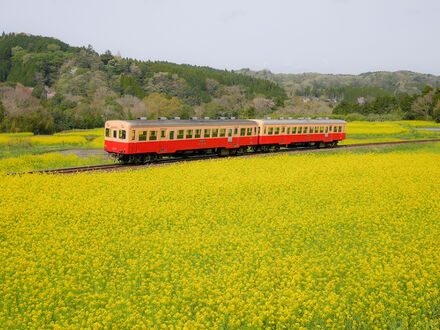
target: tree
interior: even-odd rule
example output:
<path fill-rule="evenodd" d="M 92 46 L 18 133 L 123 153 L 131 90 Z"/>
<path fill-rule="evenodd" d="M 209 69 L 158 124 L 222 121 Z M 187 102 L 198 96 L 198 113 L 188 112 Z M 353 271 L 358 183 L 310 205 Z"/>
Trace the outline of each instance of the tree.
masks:
<path fill-rule="evenodd" d="M 0 99 L 0 122 L 2 122 L 5 117 L 5 112 L 6 112 L 2 102 Z"/>

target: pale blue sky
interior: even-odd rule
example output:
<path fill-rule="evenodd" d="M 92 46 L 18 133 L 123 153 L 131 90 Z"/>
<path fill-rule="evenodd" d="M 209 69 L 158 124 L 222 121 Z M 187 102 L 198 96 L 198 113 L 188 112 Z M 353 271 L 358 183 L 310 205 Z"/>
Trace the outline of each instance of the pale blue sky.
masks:
<path fill-rule="evenodd" d="M 273 0 L 267 1 L 235 0 L 208 1 L 196 0 L 181 1 L 173 0 L 129 0 L 125 1 L 77 0 L 73 1 L 49 0 L 30 1 L 20 0 L 0 0 L 0 32 L 22 32 L 55 37 L 74 46 L 91 45 L 100 53 L 108 49 L 115 53 L 119 51 L 123 57 L 130 57 L 142 60 L 166 60 L 171 62 L 210 66 L 221 69 L 237 69 L 248 67 L 255 70 L 268 69 L 274 72 L 295 73 L 308 72 L 357 74 L 362 72 L 407 70 L 440 75 L 440 43 L 438 37 L 440 30 L 440 0 L 325 0 L 291 1 Z"/>

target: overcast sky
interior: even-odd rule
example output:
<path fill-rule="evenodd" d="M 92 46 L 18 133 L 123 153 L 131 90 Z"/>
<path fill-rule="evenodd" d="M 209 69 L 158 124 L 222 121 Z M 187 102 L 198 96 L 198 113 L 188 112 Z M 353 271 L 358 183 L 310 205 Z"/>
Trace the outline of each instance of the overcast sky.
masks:
<path fill-rule="evenodd" d="M 131 1 L 89 0 L 62 1 L 58 0 L 0 0 L 0 31 L 11 32 L 21 32 L 54 37 L 75 46 L 92 45 L 97 52 L 102 53 L 108 49 L 123 56 L 145 60 L 165 60 L 170 62 L 209 66 L 221 69 L 230 69 L 250 68 L 255 70 L 268 69 L 277 73 L 295 73 L 308 72 L 357 74 L 369 71 L 385 71 L 407 70 L 440 75 L 440 0 L 270 0 L 266 1 L 250 0 L 180 0 L 135 0 Z"/>

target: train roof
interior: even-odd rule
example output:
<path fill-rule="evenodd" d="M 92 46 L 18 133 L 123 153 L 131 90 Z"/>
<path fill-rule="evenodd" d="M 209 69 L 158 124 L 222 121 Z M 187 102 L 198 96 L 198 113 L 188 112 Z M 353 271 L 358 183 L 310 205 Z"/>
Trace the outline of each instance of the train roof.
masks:
<path fill-rule="evenodd" d="M 122 120 L 118 122 L 126 123 L 133 127 L 155 127 L 178 126 L 195 126 L 200 125 L 209 126 L 234 125 L 256 125 L 258 122 L 251 120 Z"/>
<path fill-rule="evenodd" d="M 266 125 L 276 125 L 289 124 L 294 125 L 315 124 L 345 124 L 346 122 L 342 120 L 324 119 L 303 119 L 287 120 L 281 119 L 282 120 L 263 119 L 259 120 L 259 121 Z"/>

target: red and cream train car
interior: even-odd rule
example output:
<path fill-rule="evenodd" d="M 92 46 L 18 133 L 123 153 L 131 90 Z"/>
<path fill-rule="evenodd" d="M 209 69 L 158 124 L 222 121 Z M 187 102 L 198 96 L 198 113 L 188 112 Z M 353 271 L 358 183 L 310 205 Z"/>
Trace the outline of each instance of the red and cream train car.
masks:
<path fill-rule="evenodd" d="M 345 137 L 346 122 L 338 120 L 112 120 L 105 123 L 105 150 L 124 162 L 142 163 L 154 160 L 164 155 L 181 155 L 215 153 L 222 155 L 232 155 L 247 152 L 260 152 L 275 151 L 282 146 L 290 147 L 316 145 L 322 147 L 332 147 Z"/>

